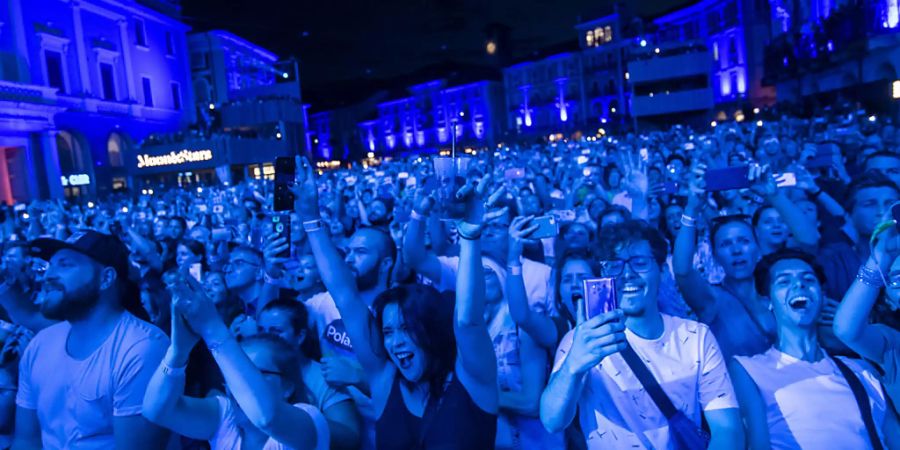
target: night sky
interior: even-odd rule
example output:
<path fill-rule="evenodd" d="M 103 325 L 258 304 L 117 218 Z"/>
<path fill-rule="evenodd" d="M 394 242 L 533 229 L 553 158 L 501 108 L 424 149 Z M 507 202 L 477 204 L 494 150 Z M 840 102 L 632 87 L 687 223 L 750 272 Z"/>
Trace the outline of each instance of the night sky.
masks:
<path fill-rule="evenodd" d="M 385 80 L 396 80 L 429 66 L 461 64 L 496 67 L 531 56 L 542 49 L 577 45 L 574 26 L 578 23 L 601 17 L 613 11 L 613 0 L 308 0 L 182 0 L 184 20 L 196 30 L 225 29 L 273 51 L 281 57 L 296 56 L 300 59 L 305 102 L 333 104 L 355 100 L 368 86 L 383 86 Z M 656 15 L 692 1 L 688 0 L 632 0 L 625 3 L 641 16 Z M 503 36 L 503 28 L 508 30 L 508 39 L 495 56 L 489 56 L 484 50 L 488 37 Z"/>

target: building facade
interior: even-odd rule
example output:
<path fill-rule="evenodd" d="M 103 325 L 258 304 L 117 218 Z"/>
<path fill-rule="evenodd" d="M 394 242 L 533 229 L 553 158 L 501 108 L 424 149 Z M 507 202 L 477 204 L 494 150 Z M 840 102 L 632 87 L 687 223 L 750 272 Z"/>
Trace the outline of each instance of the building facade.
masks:
<path fill-rule="evenodd" d="M 293 59 L 279 60 L 276 55 L 227 31 L 216 30 L 202 33 L 191 34 L 188 39 L 192 85 L 196 102 L 191 106 L 197 113 L 197 122 L 188 129 L 180 132 L 154 135 L 140 144 L 140 148 L 127 162 L 136 185 L 143 187 L 225 183 L 246 178 L 271 178 L 274 174 L 273 163 L 276 157 L 304 154 L 306 150 L 306 109 L 302 103 L 298 62 Z"/>
<path fill-rule="evenodd" d="M 0 11 L 0 108 L 0 200 L 9 203 L 40 198 L 71 198 L 100 195 L 128 187 L 126 155 L 134 151 L 134 145 L 153 133 L 176 131 L 193 121 L 187 42 L 188 27 L 170 14 L 178 11 L 178 2 L 157 0 L 153 3 L 159 10 L 131 0 L 8 0 Z"/>
<path fill-rule="evenodd" d="M 451 86 L 444 80 L 437 80 L 408 87 L 407 95 L 378 103 L 375 118 L 357 123 L 358 138 L 367 152 L 378 156 L 398 156 L 419 153 L 427 153 L 450 149 L 455 144 L 460 147 L 470 146 L 474 147 L 493 146 L 503 138 L 504 124 L 502 84 L 494 81 L 481 81 Z"/>
<path fill-rule="evenodd" d="M 900 6 L 896 0 L 877 0 L 861 2 L 813 0 L 770 0 L 772 40 L 765 50 L 766 81 L 777 87 L 779 100 L 802 103 L 813 99 L 826 102 L 842 97 L 846 100 L 856 101 L 873 110 L 893 110 L 900 93 L 897 69 L 900 65 Z"/>

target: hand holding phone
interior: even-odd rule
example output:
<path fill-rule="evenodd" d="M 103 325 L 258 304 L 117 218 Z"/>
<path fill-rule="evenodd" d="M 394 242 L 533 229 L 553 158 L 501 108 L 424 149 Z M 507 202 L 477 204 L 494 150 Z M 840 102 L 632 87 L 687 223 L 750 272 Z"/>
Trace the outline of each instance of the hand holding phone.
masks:
<path fill-rule="evenodd" d="M 583 293 L 585 313 L 585 318 L 588 319 L 610 312 L 618 308 L 617 299 L 616 287 L 614 278 L 592 278 L 583 281 Z"/>
<path fill-rule="evenodd" d="M 750 166 L 744 165 L 745 166 L 730 167 L 718 169 L 707 170 L 705 175 L 706 189 L 709 192 L 751 188 L 751 182 L 749 177 L 750 171 Z"/>

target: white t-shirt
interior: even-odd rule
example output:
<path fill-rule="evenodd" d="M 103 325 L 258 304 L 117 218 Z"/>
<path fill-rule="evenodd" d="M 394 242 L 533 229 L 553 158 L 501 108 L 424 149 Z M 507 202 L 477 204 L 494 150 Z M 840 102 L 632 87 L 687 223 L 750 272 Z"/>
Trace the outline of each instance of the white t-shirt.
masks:
<path fill-rule="evenodd" d="M 217 396 L 219 415 L 219 427 L 210 443 L 212 450 L 241 450 L 242 439 L 236 416 L 234 405 L 226 397 Z M 300 403 L 293 405 L 310 415 L 316 430 L 316 450 L 328 450 L 330 443 L 330 431 L 326 420 L 320 411 L 311 405 Z M 290 450 L 292 449 L 270 437 L 263 446 L 263 450 Z"/>
<path fill-rule="evenodd" d="M 551 273 L 552 269 L 547 265 L 524 258 L 522 258 L 522 273 L 529 304 L 533 308 L 543 311 L 549 311 L 553 309 L 547 304 L 550 300 L 548 294 Z M 455 256 L 450 257 L 440 256 L 439 260 L 441 265 L 441 279 L 433 284 L 439 290 L 455 290 L 456 286 L 459 258 Z"/>
<path fill-rule="evenodd" d="M 772 347 L 767 352 L 749 357 L 736 355 L 735 360 L 741 364 L 755 383 L 766 406 L 771 448 L 776 449 L 871 449 L 868 434 L 851 389 L 832 359 L 828 357 L 816 362 L 803 361 L 781 352 Z M 886 401 L 878 381 L 873 372 L 855 360 L 840 358 L 856 374 L 869 396 L 873 419 L 880 436 L 886 412 Z"/>
<path fill-rule="evenodd" d="M 330 293 L 326 291 L 315 295 L 306 301 L 306 305 L 309 311 L 309 318 L 311 330 L 316 334 L 324 357 L 341 356 L 355 358 L 350 338 L 339 312 Z"/>
<path fill-rule="evenodd" d="M 726 367 L 714 337 L 707 326 L 693 321 L 663 314 L 664 332 L 660 338 L 653 340 L 643 339 L 626 329 L 626 339 L 648 368 L 675 406 L 699 426 L 701 422 L 701 411 L 739 408 Z M 675 449 L 674 441 L 670 438 L 667 421 L 620 354 L 614 354 L 604 359 L 600 364 L 589 371 L 578 405 L 582 430 L 589 449 L 634 449 L 638 448 Z M 562 340 L 556 354 L 554 372 L 559 370 L 572 345 L 573 331 L 569 331 Z"/>
<path fill-rule="evenodd" d="M 153 325 L 138 319 L 127 312 L 123 312 L 116 326 L 100 347 L 84 360 L 76 360 L 66 352 L 66 343 L 72 326 L 67 322 L 58 323 L 39 332 L 26 348 L 20 363 L 19 386 L 16 403 L 19 407 L 36 410 L 41 427 L 43 448 L 48 449 L 78 448 L 83 449 L 104 449 L 115 448 L 112 417 L 136 416 L 142 414 L 142 401 L 149 381 L 165 354 L 169 341 L 165 334 Z"/>

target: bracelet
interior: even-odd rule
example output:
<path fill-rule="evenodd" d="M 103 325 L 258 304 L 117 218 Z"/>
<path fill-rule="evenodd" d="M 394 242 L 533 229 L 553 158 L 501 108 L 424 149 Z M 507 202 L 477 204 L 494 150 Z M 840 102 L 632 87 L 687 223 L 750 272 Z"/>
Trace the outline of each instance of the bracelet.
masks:
<path fill-rule="evenodd" d="M 881 275 L 880 271 L 862 265 L 859 270 L 856 277 L 856 280 L 871 287 L 876 288 L 880 288 L 884 286 L 884 281 Z"/>
<path fill-rule="evenodd" d="M 322 220 L 318 219 L 311 220 L 302 222 L 303 227 L 305 232 L 312 232 L 320 230 L 322 227 Z"/>
<path fill-rule="evenodd" d="M 180 367 L 176 368 L 170 367 L 164 360 L 161 362 L 162 372 L 165 376 L 172 377 L 178 377 L 185 376 L 186 370 L 187 365 Z"/>
<path fill-rule="evenodd" d="M 460 238 L 465 240 L 474 241 L 480 239 L 482 233 L 483 232 L 479 231 L 474 235 L 469 236 L 464 233 L 458 228 L 457 229 L 457 233 Z"/>
<path fill-rule="evenodd" d="M 410 213 L 410 219 L 418 221 L 422 221 L 427 219 L 427 217 L 426 216 L 419 213 L 413 209 Z"/>
<path fill-rule="evenodd" d="M 230 340 L 234 339 L 234 336 L 229 332 L 227 337 L 219 341 L 206 341 L 206 345 L 209 351 L 214 354 L 218 351 L 219 348 Z"/>
<path fill-rule="evenodd" d="M 681 218 L 681 222 L 683 226 L 688 227 L 695 227 L 696 225 L 697 219 L 691 217 L 685 214 L 683 214 Z"/>
<path fill-rule="evenodd" d="M 518 276 L 522 275 L 522 265 L 520 264 L 518 265 L 508 265 L 508 274 L 514 276 Z"/>

